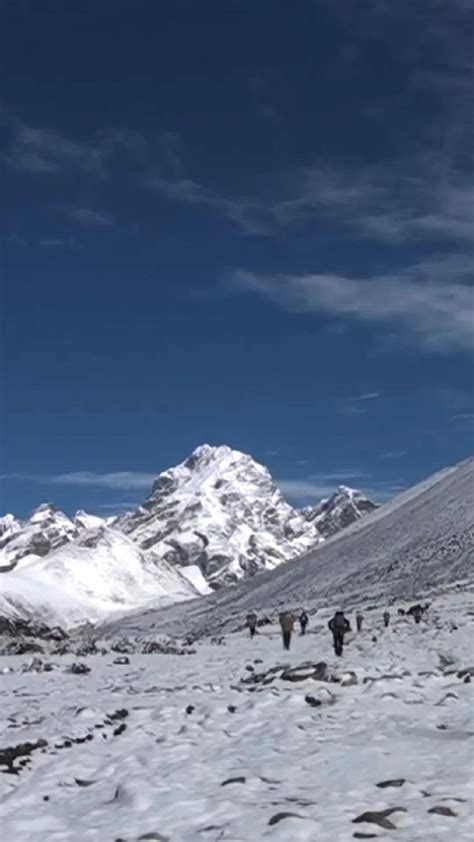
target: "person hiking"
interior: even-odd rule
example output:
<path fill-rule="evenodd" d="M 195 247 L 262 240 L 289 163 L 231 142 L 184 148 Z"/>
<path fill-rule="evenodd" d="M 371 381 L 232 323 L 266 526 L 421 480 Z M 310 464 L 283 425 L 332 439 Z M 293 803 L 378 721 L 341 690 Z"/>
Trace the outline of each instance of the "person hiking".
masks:
<path fill-rule="evenodd" d="M 383 614 L 383 618 L 384 626 L 387 628 L 389 625 L 391 616 L 389 611 L 387 610 L 385 610 Z"/>
<path fill-rule="evenodd" d="M 295 619 L 294 615 L 290 612 L 282 612 L 279 616 L 280 626 L 281 624 L 283 646 L 285 650 L 290 650 L 291 636 L 293 631 Z"/>
<path fill-rule="evenodd" d="M 253 638 L 255 636 L 257 625 L 257 616 L 254 612 L 250 612 L 246 618 L 246 625 L 249 630 L 250 638 Z"/>
<path fill-rule="evenodd" d="M 301 630 L 301 635 L 305 635 L 306 631 L 306 628 L 308 624 L 309 620 L 308 616 L 304 609 L 300 613 L 299 617 L 299 621 Z"/>
<path fill-rule="evenodd" d="M 359 633 L 362 629 L 363 622 L 364 618 L 362 613 L 359 610 L 356 614 L 356 624 L 357 630 Z"/>
<path fill-rule="evenodd" d="M 344 639 L 344 635 L 351 629 L 349 621 L 345 617 L 343 611 L 336 611 L 334 617 L 329 621 L 328 626 L 333 635 L 334 646 L 335 654 L 338 656 L 342 656 L 343 652 Z"/>
<path fill-rule="evenodd" d="M 412 614 L 414 618 L 416 624 L 420 623 L 423 613 L 423 609 L 421 605 L 415 605 L 411 611 Z"/>

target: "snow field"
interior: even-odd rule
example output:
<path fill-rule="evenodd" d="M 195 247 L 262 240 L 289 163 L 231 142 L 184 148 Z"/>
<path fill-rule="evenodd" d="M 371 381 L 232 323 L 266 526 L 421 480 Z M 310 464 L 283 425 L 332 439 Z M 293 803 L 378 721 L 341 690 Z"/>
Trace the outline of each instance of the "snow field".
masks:
<path fill-rule="evenodd" d="M 381 609 L 366 614 L 366 627 L 360 635 L 351 634 L 342 659 L 333 657 L 326 613 L 311 618 L 310 635 L 294 638 L 290 653 L 282 652 L 278 629 L 266 626 L 252 642 L 243 632 L 226 636 L 223 645 L 199 642 L 194 656 L 130 655 L 130 665 L 114 665 L 114 654 L 83 659 L 92 670 L 88 675 L 73 675 L 63 672 L 72 657 L 56 658 L 52 673 L 19 673 L 28 656 L 0 659 L 0 669 L 13 666 L 15 673 L 0 675 L 2 747 L 43 738 L 49 742 L 44 754 L 38 751 L 19 775 L 0 774 L 0 825 L 5 836 L 20 842 L 84 842 L 88 840 L 135 842 L 141 837 L 172 842 L 282 840 L 300 842 L 349 842 L 355 833 L 375 834 L 378 839 L 412 842 L 442 842 L 451 836 L 460 842 L 472 838 L 473 718 L 472 696 L 474 684 L 456 676 L 459 668 L 472 666 L 474 609 L 468 593 L 438 599 L 418 627 L 409 618 L 393 618 L 394 626 L 382 630 Z M 323 660 L 342 674 L 354 670 L 358 683 L 351 686 L 307 680 L 292 682 L 277 678 L 269 685 L 239 683 L 278 664 L 296 665 Z M 365 812 L 397 808 L 388 818 L 389 827 L 353 820 Z M 403 778 L 402 786 L 377 787 L 378 783 Z M 309 694 L 323 703 L 313 708 L 304 699 Z M 427 812 L 441 806 L 456 815 Z M 110 719 L 111 713 L 126 710 L 124 718 Z M 93 740 L 73 743 L 91 734 Z"/>

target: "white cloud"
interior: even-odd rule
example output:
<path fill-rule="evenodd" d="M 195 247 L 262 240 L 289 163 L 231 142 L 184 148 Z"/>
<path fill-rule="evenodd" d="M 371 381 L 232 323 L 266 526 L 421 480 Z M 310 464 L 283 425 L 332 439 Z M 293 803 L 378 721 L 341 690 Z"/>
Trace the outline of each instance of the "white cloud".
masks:
<path fill-rule="evenodd" d="M 122 501 L 124 502 L 105 503 L 99 505 L 95 504 L 90 508 L 97 510 L 101 512 L 108 512 L 110 516 L 114 514 L 118 514 L 122 512 L 136 509 L 137 505 L 137 501 Z"/>
<path fill-rule="evenodd" d="M 356 396 L 346 398 L 347 401 L 356 402 L 361 402 L 373 400 L 381 396 L 383 394 L 380 392 L 372 392 L 370 393 L 366 393 Z"/>
<path fill-rule="evenodd" d="M 120 490 L 150 490 L 157 474 L 138 472 L 125 471 L 109 473 L 99 473 L 87 471 L 82 471 L 53 475 L 33 475 L 21 473 L 14 473 L 2 476 L 1 479 L 12 479 L 22 481 L 31 481 L 43 484 L 49 484 L 92 487 L 99 487 Z"/>
<path fill-rule="evenodd" d="M 87 138 L 79 141 L 66 136 L 56 131 L 36 127 L 28 124 L 6 109 L 0 107 L 0 121 L 6 128 L 9 136 L 4 157 L 10 168 L 35 175 L 49 175 L 75 172 L 99 178 L 105 178 L 110 172 L 109 165 L 114 162 L 123 165 L 124 159 L 129 166 L 137 166 L 142 168 L 148 164 L 149 148 L 147 142 L 140 134 L 120 129 L 112 129 L 95 132 Z"/>
<path fill-rule="evenodd" d="M 75 238 L 71 237 L 65 238 L 44 238 L 39 240 L 40 247 L 53 249 L 58 248 L 67 248 L 72 249 L 79 248 L 80 244 Z"/>
<path fill-rule="evenodd" d="M 321 474 L 316 474 L 301 478 L 285 478 L 277 480 L 277 484 L 288 499 L 296 506 L 313 505 L 332 495 L 340 485 L 347 485 L 362 490 L 370 499 L 380 503 L 387 501 L 406 488 L 406 483 L 401 480 L 378 480 L 368 474 L 361 472 L 347 471 L 341 470 L 333 473 Z"/>
<path fill-rule="evenodd" d="M 102 170 L 103 160 L 103 154 L 100 145 L 80 143 L 43 129 L 34 128 L 14 118 L 11 122 L 13 130 L 13 138 L 8 155 L 8 162 L 12 168 L 35 174 L 47 174 L 60 172 L 66 169 L 75 169 L 79 171 L 99 174 Z"/>
<path fill-rule="evenodd" d="M 366 407 L 362 405 L 348 403 L 344 404 L 340 407 L 340 413 L 343 415 L 356 417 L 359 416 L 364 416 L 368 414 L 368 411 Z"/>
<path fill-rule="evenodd" d="M 404 159 L 384 161 L 376 165 L 339 169 L 322 166 L 309 167 L 280 178 L 279 183 L 284 185 L 276 195 L 258 196 L 226 195 L 217 189 L 182 176 L 152 177 L 147 180 L 147 187 L 174 201 L 191 206 L 206 207 L 235 224 L 245 234 L 271 236 L 296 225 L 328 223 L 338 226 L 346 236 L 352 233 L 391 244 L 414 240 L 435 242 L 439 240 L 472 242 L 474 238 L 474 179 L 468 169 L 459 169 L 447 158 L 428 153 Z"/>
<path fill-rule="evenodd" d="M 112 215 L 106 212 L 93 210 L 88 208 L 80 207 L 72 208 L 67 211 L 67 215 L 74 221 L 86 227 L 112 227 L 114 224 L 114 219 Z"/>
<path fill-rule="evenodd" d="M 276 480 L 278 486 L 290 499 L 308 501 L 319 501 L 323 498 L 334 493 L 339 485 L 348 485 L 353 482 L 358 486 L 361 482 L 370 480 L 372 476 L 363 471 L 352 468 L 341 468 L 333 471 L 312 473 L 302 478 L 280 478 Z"/>
<path fill-rule="evenodd" d="M 453 417 L 454 420 L 461 421 L 473 421 L 474 423 L 474 411 L 472 412 L 468 412 L 455 414 Z"/>
<path fill-rule="evenodd" d="M 404 456 L 408 455 L 408 451 L 402 449 L 398 450 L 387 451 L 379 455 L 381 459 L 386 459 L 390 460 L 403 458 Z"/>
<path fill-rule="evenodd" d="M 333 274 L 289 275 L 261 275 L 244 271 L 235 272 L 231 279 L 236 289 L 256 293 L 295 313 L 317 313 L 329 317 L 379 325 L 393 324 L 413 341 L 432 350 L 447 351 L 472 349 L 474 345 L 474 289 L 472 285 L 472 260 L 453 257 L 419 263 L 395 272 L 359 278 Z"/>
<path fill-rule="evenodd" d="M 18 232 L 12 232 L 8 237 L 7 241 L 9 244 L 23 248 L 29 246 L 28 241 L 21 236 Z"/>
<path fill-rule="evenodd" d="M 296 501 L 317 502 L 335 491 L 335 484 L 313 481 L 309 479 L 278 479 L 277 484 L 285 496 Z"/>
<path fill-rule="evenodd" d="M 185 205 L 207 207 L 237 225 L 243 233 L 251 235 L 268 235 L 272 233 L 273 227 L 271 215 L 259 199 L 240 197 L 227 197 L 212 189 L 204 186 L 193 180 L 182 178 L 175 178 L 153 177 L 146 182 L 148 188 L 165 196 L 170 199 Z"/>
<path fill-rule="evenodd" d="M 94 486 L 113 489 L 127 490 L 140 489 L 150 489 L 153 482 L 156 478 L 156 474 L 125 471 L 101 474 L 93 472 L 84 471 L 82 472 L 76 472 L 50 477 L 50 481 L 56 484 L 83 486 Z"/>

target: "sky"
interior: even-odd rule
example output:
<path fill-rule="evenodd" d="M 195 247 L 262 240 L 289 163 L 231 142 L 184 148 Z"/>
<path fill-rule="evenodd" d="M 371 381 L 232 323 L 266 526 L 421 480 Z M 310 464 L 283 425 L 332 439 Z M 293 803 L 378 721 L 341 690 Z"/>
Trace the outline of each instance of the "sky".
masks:
<path fill-rule="evenodd" d="M 24 516 L 41 501 L 53 501 L 68 512 L 81 508 L 108 515 L 144 500 L 156 473 L 184 459 L 199 443 L 228 444 L 266 464 L 293 504 L 314 503 L 342 483 L 361 488 L 381 501 L 428 475 L 471 455 L 474 424 L 473 370 L 474 306 L 472 279 L 474 185 L 472 121 L 473 0 L 205 0 L 85 0 L 71 5 L 60 0 L 0 0 L 0 43 L 1 291 L 0 509 Z"/>

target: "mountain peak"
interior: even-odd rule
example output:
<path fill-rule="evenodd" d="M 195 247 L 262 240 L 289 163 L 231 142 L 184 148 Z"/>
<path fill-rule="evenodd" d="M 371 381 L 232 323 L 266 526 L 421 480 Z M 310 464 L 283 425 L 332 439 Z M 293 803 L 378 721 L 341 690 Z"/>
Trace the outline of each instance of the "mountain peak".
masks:
<path fill-rule="evenodd" d="M 330 497 L 320 502 L 317 506 L 304 508 L 303 513 L 307 520 L 313 523 L 325 538 L 331 537 L 372 511 L 379 507 L 360 491 L 341 484 Z"/>
<path fill-rule="evenodd" d="M 320 539 L 318 530 L 284 500 L 267 469 L 253 460 L 251 456 L 224 445 L 216 446 L 205 444 L 199 447 L 183 462 L 159 475 L 153 486 L 151 497 L 135 512 L 118 519 L 117 525 L 145 549 L 151 548 L 167 561 L 184 566 L 196 564 L 213 584 L 227 584 L 263 569 L 271 569 L 315 545 Z"/>
<path fill-rule="evenodd" d="M 50 502 L 44 502 L 36 507 L 33 511 L 30 519 L 36 515 L 47 513 L 55 513 L 60 512 L 58 508 L 54 503 Z"/>

